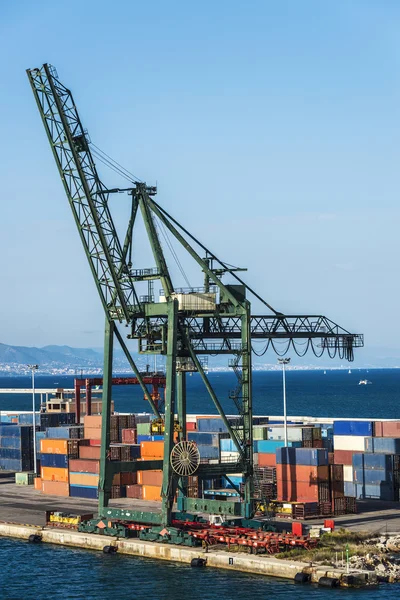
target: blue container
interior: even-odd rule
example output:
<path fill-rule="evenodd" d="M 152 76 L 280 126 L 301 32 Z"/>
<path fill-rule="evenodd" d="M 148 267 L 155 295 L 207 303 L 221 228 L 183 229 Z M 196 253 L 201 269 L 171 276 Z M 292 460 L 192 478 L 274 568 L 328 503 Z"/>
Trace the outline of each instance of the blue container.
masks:
<path fill-rule="evenodd" d="M 209 445 L 218 447 L 219 443 L 219 433 L 197 432 L 188 432 L 188 440 L 195 442 L 200 445 Z M 227 441 L 232 441 L 229 437 Z"/>
<path fill-rule="evenodd" d="M 394 454 L 400 454 L 400 438 L 391 438 L 379 437 L 377 438 L 373 438 L 373 453 Z"/>
<path fill-rule="evenodd" d="M 138 435 L 137 437 L 137 441 L 139 445 L 141 442 L 150 441 L 162 441 L 164 440 L 164 436 L 162 435 L 148 435 L 144 434 L 142 435 Z"/>
<path fill-rule="evenodd" d="M 344 481 L 344 495 L 347 496 L 352 497 L 356 497 L 356 486 L 354 482 L 352 482 Z"/>
<path fill-rule="evenodd" d="M 254 440 L 253 444 L 254 452 L 259 453 L 257 452 L 264 453 L 275 453 L 277 448 L 284 447 L 284 440 Z M 301 448 L 302 446 L 302 442 L 299 441 L 295 442 L 288 442 L 288 447 Z"/>
<path fill-rule="evenodd" d="M 41 466 L 45 467 L 68 468 L 69 461 L 68 460 L 68 455 L 56 454 L 51 454 L 43 453 L 41 456 Z"/>
<path fill-rule="evenodd" d="M 373 421 L 334 421 L 333 428 L 334 435 L 342 435 L 365 436 L 373 436 Z"/>
<path fill-rule="evenodd" d="M 27 414 L 22 414 L 18 415 L 18 422 L 19 424 L 32 425 L 33 423 L 33 414 L 31 413 L 25 413 Z M 40 425 L 40 413 L 36 413 L 35 416 L 35 423 L 36 425 Z"/>
<path fill-rule="evenodd" d="M 324 427 L 321 427 L 321 434 L 322 438 L 327 438 L 332 439 L 334 434 L 333 426 L 326 427 L 322 426 Z"/>
<path fill-rule="evenodd" d="M 197 430 L 201 432 L 228 432 L 227 428 L 221 418 L 213 417 L 209 418 L 202 418 L 197 420 Z"/>
<path fill-rule="evenodd" d="M 70 485 L 70 497 L 77 497 L 91 499 L 98 499 L 98 489 L 96 485 L 96 487 L 88 486 Z"/>
<path fill-rule="evenodd" d="M 388 484 L 393 485 L 393 472 L 389 471 L 374 469 L 372 470 L 364 469 L 363 473 L 356 470 L 355 476 L 355 480 L 359 481 L 358 477 L 363 475 L 362 483 L 366 485 L 375 485 Z"/>
<path fill-rule="evenodd" d="M 357 490 L 358 498 L 369 499 L 377 499 L 387 501 L 393 501 L 395 498 L 393 484 L 388 484 L 382 483 L 377 485 L 357 485 Z"/>
<path fill-rule="evenodd" d="M 208 459 L 219 459 L 219 448 L 214 446 L 204 445 L 198 445 L 197 447 L 199 451 L 200 455 L 201 458 Z"/>
<path fill-rule="evenodd" d="M 326 449 L 304 448 L 296 448 L 285 447 L 276 449 L 276 458 L 277 464 L 291 464 L 296 465 L 319 466 L 324 466 L 328 465 L 328 453 Z"/>
<path fill-rule="evenodd" d="M 74 425 L 72 426 L 48 427 L 46 431 L 47 438 L 52 439 L 79 439 L 83 438 L 83 430 L 84 432 L 83 426 L 79 425 Z"/>
<path fill-rule="evenodd" d="M 230 438 L 223 438 L 221 439 L 220 440 L 220 450 L 226 452 L 232 452 L 237 451 L 237 449 L 232 439 Z"/>
<path fill-rule="evenodd" d="M 20 449 L 21 447 L 21 438 L 17 437 L 3 437 L 3 435 L 0 439 L 0 448 L 7 448 Z"/>
<path fill-rule="evenodd" d="M 354 469 L 382 470 L 389 472 L 393 471 L 393 455 L 388 454 L 362 453 L 353 454 L 352 464 Z"/>

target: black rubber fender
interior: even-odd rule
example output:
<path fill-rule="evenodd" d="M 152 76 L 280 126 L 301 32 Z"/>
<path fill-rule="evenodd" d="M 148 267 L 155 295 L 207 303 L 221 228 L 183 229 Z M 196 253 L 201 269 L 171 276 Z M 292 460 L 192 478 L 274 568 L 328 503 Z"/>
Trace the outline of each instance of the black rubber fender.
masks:
<path fill-rule="evenodd" d="M 191 561 L 190 566 L 193 567 L 199 567 L 201 568 L 206 566 L 207 560 L 203 558 L 193 558 Z"/>
<path fill-rule="evenodd" d="M 28 539 L 28 542 L 31 543 L 35 543 L 35 544 L 43 542 L 42 541 L 42 536 L 38 534 L 31 534 Z"/>
<path fill-rule="evenodd" d="M 308 583 L 310 583 L 311 579 L 311 575 L 308 573 L 300 572 L 296 574 L 294 579 L 295 583 L 303 584 Z"/>
<path fill-rule="evenodd" d="M 318 582 L 319 587 L 333 588 L 338 587 L 340 583 L 339 579 L 330 577 L 321 577 Z"/>
<path fill-rule="evenodd" d="M 117 547 L 115 546 L 107 545 L 103 547 L 103 553 L 108 554 L 113 554 L 117 552 Z"/>

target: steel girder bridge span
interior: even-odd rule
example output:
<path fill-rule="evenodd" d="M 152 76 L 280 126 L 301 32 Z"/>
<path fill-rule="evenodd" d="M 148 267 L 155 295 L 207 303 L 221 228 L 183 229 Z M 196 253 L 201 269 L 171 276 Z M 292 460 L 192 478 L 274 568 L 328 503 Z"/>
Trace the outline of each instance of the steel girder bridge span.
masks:
<path fill-rule="evenodd" d="M 70 90 L 61 83 L 54 68 L 45 64 L 27 72 L 31 86 L 105 314 L 104 368 L 101 460 L 99 490 L 99 515 L 167 525 L 171 523 L 171 511 L 178 491 L 178 506 L 181 510 L 235 513 L 239 509 L 245 517 L 253 515 L 257 501 L 254 491 L 252 419 L 253 415 L 252 352 L 256 341 L 263 343 L 262 353 L 271 347 L 279 356 L 293 350 L 303 356 L 308 350 L 320 357 L 323 353 L 352 361 L 354 348 L 363 346 L 363 336 L 348 331 L 322 315 L 286 315 L 276 310 L 239 276 L 241 269 L 225 263 L 155 201 L 156 189 L 141 181 L 93 144 L 82 124 Z M 113 346 L 115 340 L 119 343 L 156 417 L 164 421 L 164 459 L 125 463 L 107 460 L 107 451 L 110 441 L 110 423 Z M 186 416 L 187 408 L 186 375 L 198 371 L 236 448 L 238 459 L 230 463 L 204 464 L 186 444 Z M 146 469 L 163 469 L 162 514 L 137 513 L 109 507 L 111 482 L 114 472 Z M 214 476 L 243 472 L 244 481 L 241 504 L 187 498 L 187 475 Z M 165 410 L 161 414 L 130 352 L 126 339 L 119 330 L 121 323 L 128 328 L 128 339 L 137 340 L 140 353 L 165 356 Z M 230 409 L 234 408 L 238 419 L 233 427 L 206 374 L 205 357 L 219 354 L 230 354 L 230 364 L 237 377 L 237 385 L 229 394 Z M 111 197 L 123 193 L 129 202 L 129 216 L 122 237 L 118 234 L 111 211 Z M 175 247 L 189 255 L 197 266 L 202 285 L 195 288 L 190 286 Z M 130 182 L 128 187 L 107 187 L 100 178 L 97 169 L 99 162 Z M 152 266 L 142 266 L 143 251 L 135 249 L 139 219 L 144 226 L 153 262 Z M 186 288 L 176 288 L 164 248 L 166 244 L 187 284 Z M 264 308 L 264 314 L 254 315 L 251 309 L 250 297 L 255 298 Z M 156 298 L 154 283 L 161 289 Z M 174 432 L 178 435 L 179 444 L 174 442 Z"/>

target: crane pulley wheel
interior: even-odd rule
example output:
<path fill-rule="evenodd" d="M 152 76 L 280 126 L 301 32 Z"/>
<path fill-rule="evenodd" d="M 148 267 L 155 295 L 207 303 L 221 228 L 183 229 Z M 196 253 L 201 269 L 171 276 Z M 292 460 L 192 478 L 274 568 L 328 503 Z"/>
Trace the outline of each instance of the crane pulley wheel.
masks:
<path fill-rule="evenodd" d="M 194 442 L 183 440 L 175 445 L 170 454 L 170 461 L 173 471 L 180 476 L 191 476 L 196 472 L 200 463 L 200 454 L 197 446 Z"/>

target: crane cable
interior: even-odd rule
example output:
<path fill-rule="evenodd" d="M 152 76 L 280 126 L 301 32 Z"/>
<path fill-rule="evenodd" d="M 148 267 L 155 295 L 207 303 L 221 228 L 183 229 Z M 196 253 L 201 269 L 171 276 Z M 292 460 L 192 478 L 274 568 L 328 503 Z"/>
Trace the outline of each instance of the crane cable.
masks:
<path fill-rule="evenodd" d="M 92 148 L 96 148 L 93 151 L 102 162 L 111 168 L 118 171 L 124 177 L 132 182 L 143 182 L 136 176 L 131 172 L 119 163 L 95 144 L 91 140 L 90 144 Z"/>
<path fill-rule="evenodd" d="M 173 247 L 172 243 L 169 238 L 168 234 L 162 222 L 158 220 L 154 220 L 157 224 L 158 228 L 160 231 L 178 267 L 178 268 L 182 275 L 188 287 L 190 288 L 192 287 L 188 279 L 181 263 L 174 248 Z"/>

